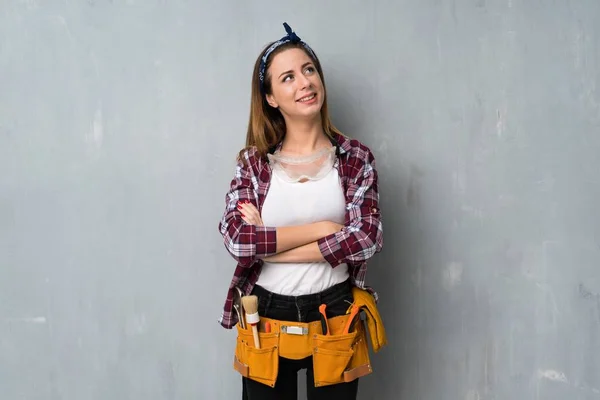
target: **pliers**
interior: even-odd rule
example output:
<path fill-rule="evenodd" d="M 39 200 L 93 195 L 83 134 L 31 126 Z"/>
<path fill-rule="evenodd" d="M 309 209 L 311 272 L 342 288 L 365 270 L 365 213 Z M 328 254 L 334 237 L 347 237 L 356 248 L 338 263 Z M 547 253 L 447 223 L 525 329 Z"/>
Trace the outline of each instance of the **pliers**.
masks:
<path fill-rule="evenodd" d="M 349 318 L 343 332 L 345 334 L 351 333 L 350 332 L 354 324 L 354 322 L 357 316 L 360 318 L 359 314 L 360 308 L 356 305 L 352 305 Z"/>
<path fill-rule="evenodd" d="M 322 334 L 324 335 L 328 335 L 329 333 L 326 311 L 326 304 L 321 304 L 319 307 L 320 317 L 322 329 Z"/>

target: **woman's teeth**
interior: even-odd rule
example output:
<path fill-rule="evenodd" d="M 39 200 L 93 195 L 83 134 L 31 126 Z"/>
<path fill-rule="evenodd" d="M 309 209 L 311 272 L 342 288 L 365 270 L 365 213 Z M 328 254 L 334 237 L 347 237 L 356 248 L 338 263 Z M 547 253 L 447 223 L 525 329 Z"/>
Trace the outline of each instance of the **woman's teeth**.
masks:
<path fill-rule="evenodd" d="M 298 101 L 300 102 L 304 102 L 312 100 L 315 96 L 315 94 L 299 99 Z"/>

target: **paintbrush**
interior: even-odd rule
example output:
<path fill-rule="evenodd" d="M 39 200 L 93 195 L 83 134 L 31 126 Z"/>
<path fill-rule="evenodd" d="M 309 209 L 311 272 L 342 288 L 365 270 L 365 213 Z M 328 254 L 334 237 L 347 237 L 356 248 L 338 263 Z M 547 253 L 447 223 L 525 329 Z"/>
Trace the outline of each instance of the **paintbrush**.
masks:
<path fill-rule="evenodd" d="M 243 296 L 241 299 L 243 307 L 245 311 L 246 317 L 246 321 L 252 328 L 254 339 L 255 347 L 260 350 L 260 342 L 258 334 L 258 325 L 260 318 L 258 312 L 258 297 L 255 295 L 250 295 L 248 296 Z"/>

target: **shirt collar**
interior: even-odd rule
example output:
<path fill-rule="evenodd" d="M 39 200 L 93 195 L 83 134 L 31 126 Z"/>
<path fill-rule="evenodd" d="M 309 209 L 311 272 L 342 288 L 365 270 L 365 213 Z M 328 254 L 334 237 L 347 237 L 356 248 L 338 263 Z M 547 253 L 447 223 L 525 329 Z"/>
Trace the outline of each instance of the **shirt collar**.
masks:
<path fill-rule="evenodd" d="M 342 135 L 335 133 L 332 134 L 333 137 L 329 137 L 331 142 L 336 148 L 336 155 L 340 155 L 345 153 L 350 150 L 351 147 L 350 140 Z M 280 149 L 282 145 L 282 140 L 280 142 L 273 146 L 269 149 L 268 153 L 272 154 L 276 151 Z"/>

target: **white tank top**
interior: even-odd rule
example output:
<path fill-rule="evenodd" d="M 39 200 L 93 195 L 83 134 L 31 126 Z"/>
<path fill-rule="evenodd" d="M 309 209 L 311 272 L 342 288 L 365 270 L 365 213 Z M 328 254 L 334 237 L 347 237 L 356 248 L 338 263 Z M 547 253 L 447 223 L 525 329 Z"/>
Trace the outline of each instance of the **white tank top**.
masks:
<path fill-rule="evenodd" d="M 285 181 L 276 173 L 272 174 L 269 190 L 264 202 L 261 214 L 264 226 L 280 226 L 306 224 L 326 220 L 344 224 L 345 210 L 345 197 L 340 183 L 337 169 L 332 167 L 328 174 L 321 179 L 302 183 Z M 280 294 L 294 296 L 317 293 L 345 280 L 349 277 L 347 264 L 341 264 L 333 268 L 325 261 L 323 262 L 293 263 L 276 263 L 264 262 L 257 284 L 270 291 Z"/>

